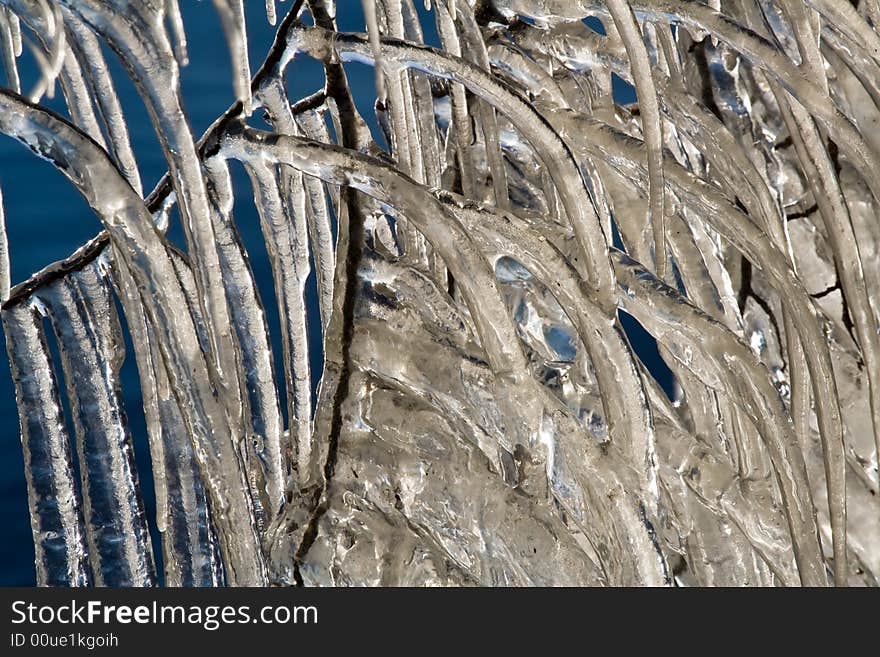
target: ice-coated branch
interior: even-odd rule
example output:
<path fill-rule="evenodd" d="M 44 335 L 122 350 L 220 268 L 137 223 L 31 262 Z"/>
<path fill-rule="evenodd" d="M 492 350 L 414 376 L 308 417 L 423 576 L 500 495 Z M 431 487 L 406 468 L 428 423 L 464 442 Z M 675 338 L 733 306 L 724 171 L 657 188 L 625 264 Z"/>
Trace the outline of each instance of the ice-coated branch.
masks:
<path fill-rule="evenodd" d="M 422 7 L 413 0 L 365 0 L 343 6 L 323 0 L 189 3 L 136 0 L 0 0 L 0 129 L 55 166 L 91 205 L 104 230 L 69 256 L 13 286 L 19 246 L 0 230 L 0 310 L 17 398 L 38 582 L 45 585 L 777 585 L 880 585 L 880 368 L 877 305 L 880 294 L 880 43 L 878 2 L 835 0 L 441 0 Z M 231 55 L 230 105 L 197 141 L 185 110 L 188 90 L 180 68 L 205 56 L 190 19 L 216 11 Z M 145 199 L 132 136 L 139 129 L 118 96 L 129 81 L 140 95 L 169 171 Z M 275 38 L 252 79 L 254 20 L 277 24 Z M 22 210 L 7 186 L 0 224 L 17 229 Z M 363 63 L 372 65 L 376 85 L 349 84 Z M 127 420 L 135 403 L 143 404 L 146 436 Z M 137 383 L 123 382 L 125 357 L 137 364 Z M 143 439 L 151 462 L 136 463 L 132 452 Z M 186 241 L 179 249 L 164 234 L 179 227 Z M 243 192 L 233 180 L 239 165 L 251 182 Z M 155 491 L 155 515 L 142 487 L 147 478 Z M 46 205 L 64 223 L 66 210 Z"/>

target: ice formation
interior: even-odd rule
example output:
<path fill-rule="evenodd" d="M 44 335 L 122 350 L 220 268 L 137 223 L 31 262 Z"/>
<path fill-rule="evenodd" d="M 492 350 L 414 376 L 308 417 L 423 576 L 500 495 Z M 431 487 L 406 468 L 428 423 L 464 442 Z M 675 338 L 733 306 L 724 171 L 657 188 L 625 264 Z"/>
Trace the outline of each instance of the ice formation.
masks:
<path fill-rule="evenodd" d="M 39 585 L 663 585 L 702 586 L 877 585 L 880 581 L 880 338 L 876 308 L 880 293 L 880 3 L 870 0 L 439 0 L 420 12 L 410 0 L 298 0 L 265 9 L 278 34 L 260 69 L 251 76 L 243 0 L 213 0 L 228 40 L 237 101 L 197 140 L 182 105 L 179 78 L 189 56 L 178 0 L 0 0 L 0 47 L 7 83 L 0 91 L 0 129 L 55 165 L 85 197 L 104 229 L 92 242 L 10 290 L 6 234 L 0 235 L 1 316 L 17 391 Z M 166 156 L 168 175 L 145 197 L 106 53 L 118 58 L 145 103 Z M 249 175 L 273 276 L 275 299 L 261 298 L 233 214 L 232 161 Z M 137 470 L 119 379 L 124 356 L 136 359 L 150 445 L 151 471 Z M 374 65 L 378 135 L 360 115 L 348 84 L 349 61 Z M 325 86 L 304 90 L 284 73 L 300 57 L 323 64 Z M 363 34 L 339 33 L 335 16 L 356 7 L 366 18 Z M 15 64 L 25 45 L 41 66 L 39 80 L 21 80 Z M 165 236 L 173 207 L 182 225 L 187 249 L 177 249 Z M 156 519 L 147 518 L 139 481 L 150 476 L 156 491 Z M 61 91 L 66 117 L 42 107 L 41 98 Z M 620 105 L 613 89 L 631 83 L 640 102 Z M 321 321 L 307 322 L 308 286 L 315 290 Z M 274 302 L 282 320 L 276 337 L 263 309 Z M 309 353 L 323 352 L 322 371 L 311 371 Z M 135 349 L 126 355 L 120 309 Z M 283 371 L 275 371 L 272 349 L 281 346 Z M 151 522 L 161 532 L 161 545 L 151 545 Z M 429 29 L 442 46 L 424 46 Z M 652 337 L 660 358 L 647 359 Z"/>

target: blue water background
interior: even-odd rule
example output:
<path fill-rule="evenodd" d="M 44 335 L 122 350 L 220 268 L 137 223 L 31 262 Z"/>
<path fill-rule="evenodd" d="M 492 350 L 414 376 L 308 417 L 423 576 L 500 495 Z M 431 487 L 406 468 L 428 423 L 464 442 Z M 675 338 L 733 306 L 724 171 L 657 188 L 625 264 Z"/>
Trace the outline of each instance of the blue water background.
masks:
<path fill-rule="evenodd" d="M 66 257 L 100 230 L 99 221 L 63 175 L 13 140 L 0 135 L 0 176 L 11 255 L 12 281 L 16 284 L 50 263 Z M 6 358 L 0 355 L 0 586 L 35 584 L 34 555 L 14 390 Z M 229 56 L 220 24 L 210 2 L 181 1 L 191 61 L 182 71 L 181 82 L 186 110 L 195 134 L 200 135 L 233 101 Z M 143 104 L 112 53 L 107 54 L 123 107 L 145 190 L 149 192 L 167 168 Z M 236 193 L 235 215 L 243 240 L 251 255 L 251 261 L 270 325 L 277 336 L 278 316 L 272 294 L 272 278 L 248 181 L 239 166 L 233 172 Z M 150 475 L 150 459 L 133 355 L 129 344 L 121 378 L 148 515 L 151 524 L 156 513 Z M 276 29 L 266 22 L 264 0 L 246 1 L 252 71 L 256 71 L 271 44 Z M 378 138 L 379 132 L 373 115 L 374 79 L 372 69 L 358 64 L 347 65 L 350 82 L 360 109 Z M 287 83 L 293 97 L 302 97 L 320 88 L 324 81 L 319 64 L 301 57 L 290 66 Z M 338 18 L 341 30 L 362 31 L 364 23 L 360 0 L 339 0 Z M 634 321 L 625 318 L 627 328 L 643 358 L 653 367 L 660 367 L 653 341 Z M 36 64 L 26 53 L 20 61 L 24 90 L 36 80 Z M 427 42 L 437 44 L 432 20 L 423 12 L 421 0 L 414 2 L 423 16 Z M 620 102 L 631 102 L 635 97 L 629 86 L 616 79 L 615 94 Z M 313 293 L 309 298 L 310 323 L 317 320 L 317 308 Z M 58 99 L 43 102 L 66 116 L 63 105 Z M 162 559 L 159 538 L 153 526 L 154 548 L 157 559 Z M 311 354 L 313 371 L 320 372 L 320 352 Z M 169 236 L 179 244 L 182 240 L 178 227 Z M 289 5 L 278 3 L 279 21 Z"/>

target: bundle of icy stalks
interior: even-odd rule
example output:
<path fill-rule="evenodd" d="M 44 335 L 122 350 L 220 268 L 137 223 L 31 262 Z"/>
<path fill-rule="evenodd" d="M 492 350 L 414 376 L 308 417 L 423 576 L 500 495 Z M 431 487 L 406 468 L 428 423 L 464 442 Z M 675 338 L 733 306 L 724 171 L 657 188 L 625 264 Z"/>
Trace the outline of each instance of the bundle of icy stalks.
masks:
<path fill-rule="evenodd" d="M 880 503 L 876 449 L 880 435 L 880 214 L 880 3 L 875 0 L 440 0 L 418 12 L 411 0 L 363 0 L 364 34 L 339 33 L 334 18 L 351 7 L 326 0 L 290 1 L 266 61 L 251 80 L 242 0 L 214 0 L 229 42 L 238 101 L 199 139 L 193 137 L 181 99 L 178 75 L 188 56 L 178 0 L 0 0 L 0 39 L 8 87 L 0 90 L 0 130 L 52 162 L 87 200 L 105 231 L 68 258 L 9 291 L 8 258 L 3 256 L 3 324 L 16 387 L 40 585 L 542 585 L 876 585 L 880 579 Z M 169 174 L 145 197 L 106 55 L 112 50 L 139 91 L 165 152 Z M 248 173 L 274 278 L 274 299 L 261 298 L 233 216 L 232 161 Z M 137 472 L 120 384 L 125 339 L 122 319 L 134 346 L 153 470 Z M 374 64 L 379 135 L 372 133 L 353 102 L 345 71 L 351 61 Z M 624 332 L 624 321 L 650 333 L 675 382 L 663 389 L 659 366 L 644 366 L 645 350 Z M 324 66 L 325 87 L 305 90 L 284 72 L 298 58 L 317 58 Z M 153 545 L 138 479 L 154 481 L 161 546 Z M 24 43 L 41 65 L 41 79 L 19 81 L 16 65 Z M 164 237 L 175 208 L 188 245 L 183 252 Z M 616 104 L 611 81 L 633 84 L 639 103 Z M 57 86 L 67 104 L 64 118 L 39 105 Z M 316 289 L 321 321 L 307 322 L 305 293 Z M 282 318 L 277 339 L 263 309 L 273 302 Z M 323 371 L 310 371 L 309 347 L 324 351 Z M 440 49 L 421 45 L 429 28 L 439 34 Z M 274 371 L 274 344 L 283 348 L 283 371 Z M 155 572 L 156 549 L 164 554 L 164 577 Z"/>

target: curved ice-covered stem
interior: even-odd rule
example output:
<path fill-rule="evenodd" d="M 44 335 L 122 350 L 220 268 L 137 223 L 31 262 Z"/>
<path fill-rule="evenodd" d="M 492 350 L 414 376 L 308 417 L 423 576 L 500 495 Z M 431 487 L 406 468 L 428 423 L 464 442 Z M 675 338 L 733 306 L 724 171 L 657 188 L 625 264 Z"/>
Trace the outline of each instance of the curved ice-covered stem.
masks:
<path fill-rule="evenodd" d="M 784 218 L 778 203 L 773 197 L 764 178 L 740 143 L 725 125 L 701 103 L 673 83 L 661 84 L 661 103 L 665 111 L 677 128 L 694 141 L 699 140 L 702 154 L 710 165 L 719 171 L 718 178 L 732 197 L 741 201 L 751 217 L 758 221 L 777 247 L 785 253 L 789 253 L 790 247 L 784 224 Z"/>
<path fill-rule="evenodd" d="M 754 210 L 755 204 L 751 199 L 768 202 L 769 195 L 759 174 L 750 177 L 754 166 L 718 120 L 689 96 L 664 79 L 659 73 L 654 73 L 655 83 L 661 91 L 661 108 L 679 129 L 690 135 L 697 135 L 709 162 L 714 165 L 732 181 L 745 175 L 754 189 L 745 199 Z M 690 294 L 700 301 L 699 305 L 712 315 L 716 308 L 723 311 L 731 328 L 739 322 L 737 309 L 720 299 L 723 282 L 707 270 L 703 262 L 707 255 L 706 250 L 698 250 L 688 231 L 672 228 L 666 232 L 679 270 Z M 605 61 L 624 79 L 628 79 L 630 73 L 626 62 L 615 57 L 609 39 L 595 34 L 585 27 L 566 24 L 559 32 L 565 46 L 561 49 L 557 40 L 542 40 L 540 34 L 528 28 L 521 28 L 518 34 L 531 48 L 575 61 L 594 59 Z M 617 210 L 615 220 L 624 241 L 642 261 L 649 262 L 653 259 L 641 237 L 643 218 L 639 213 L 629 211 L 630 197 L 639 196 L 626 178 L 618 176 L 606 167 L 599 176 Z M 535 75 L 522 77 L 522 83 L 534 96 L 541 96 L 546 85 Z M 549 115 L 569 106 L 565 99 L 555 101 L 553 95 L 537 105 Z M 780 225 L 778 208 L 774 216 L 772 198 L 767 204 L 765 215 L 773 227 Z M 723 147 L 717 147 L 713 138 L 719 132 L 718 139 L 723 142 Z M 730 157 L 725 157 L 724 147 L 733 149 Z M 670 215 L 666 221 L 677 222 L 675 215 Z M 731 166 L 730 158 L 737 162 Z M 746 174 L 739 174 L 740 167 Z"/>
<path fill-rule="evenodd" d="M 839 186 L 833 166 L 814 122 L 796 102 L 788 102 L 780 90 L 776 99 L 792 118 L 785 117 L 790 126 L 793 141 L 807 178 L 814 185 L 816 200 L 833 248 L 835 260 L 852 315 L 866 364 L 869 386 L 869 401 L 877 444 L 880 445 L 880 403 L 877 398 L 880 373 L 878 360 L 880 345 L 875 317 L 869 303 L 859 253 L 846 204 Z M 834 541 L 834 569 L 836 581 L 842 585 L 848 576 L 846 546 L 846 466 L 843 455 L 825 442 L 825 468 L 829 491 L 830 515 Z"/>
<path fill-rule="evenodd" d="M 809 586 L 825 586 L 827 582 L 818 536 L 814 509 L 802 453 L 785 408 L 771 379 L 748 347 L 720 324 L 708 318 L 673 290 L 660 282 L 624 254 L 612 250 L 612 256 L 619 282 L 621 307 L 647 326 L 658 340 L 665 343 L 672 354 L 710 386 L 721 385 L 730 397 L 743 405 L 752 421 L 757 424 L 770 452 L 783 496 L 802 584 Z M 698 350 L 702 352 L 699 358 L 694 352 Z"/>
<path fill-rule="evenodd" d="M 852 124 L 841 112 L 819 85 L 814 83 L 783 53 L 766 40 L 735 20 L 699 2 L 686 2 L 682 0 L 632 0 L 630 4 L 639 20 L 666 21 L 705 31 L 734 49 L 777 80 L 788 91 L 824 126 L 840 145 L 841 150 L 857 164 L 876 199 L 880 194 L 880 167 L 878 156 Z M 608 10 L 604 3 L 597 0 L 578 0 L 577 4 L 563 6 L 556 2 L 548 6 L 545 12 L 551 17 L 562 16 L 582 18 L 590 14 L 608 16 Z M 513 13 L 523 8 L 512 2 L 514 6 L 509 10 Z M 496 7 L 505 2 L 496 2 Z"/>
<path fill-rule="evenodd" d="M 789 99 L 783 91 L 775 90 L 776 99 L 793 140 L 794 145 L 806 177 L 815 188 L 814 195 L 830 241 L 842 286 L 847 299 L 866 366 L 869 389 L 869 402 L 876 446 L 880 454 L 880 401 L 877 394 L 880 381 L 880 343 L 876 318 L 870 305 L 867 287 L 850 214 L 824 141 L 812 119 L 798 103 Z M 834 572 L 838 583 L 844 583 L 848 575 L 846 545 L 846 465 L 844 459 L 834 460 L 835 453 L 825 449 L 826 480 L 837 492 L 829 496 L 831 524 L 834 542 Z M 797 3 L 785 3 L 785 9 L 792 24 L 803 64 L 813 82 L 828 90 L 824 65 L 812 25 L 803 6 Z"/>
<path fill-rule="evenodd" d="M 822 333 L 817 311 L 788 263 L 788 259 L 765 237 L 762 231 L 744 216 L 713 187 L 701 181 L 670 159 L 665 169 L 667 183 L 683 202 L 705 217 L 707 222 L 767 275 L 779 292 L 781 300 L 795 323 L 806 354 L 813 385 L 821 434 L 833 456 L 832 462 L 839 463 L 843 453 L 843 436 L 839 405 L 828 346 Z M 578 152 L 582 149 L 592 157 L 602 158 L 626 175 L 645 175 L 644 150 L 639 142 L 618 133 L 607 125 L 570 116 L 572 125 L 563 131 Z"/>
<path fill-rule="evenodd" d="M 510 77 L 537 97 L 546 96 L 547 101 L 558 107 L 568 107 L 569 105 L 559 85 L 539 63 L 529 58 L 521 51 L 513 48 L 506 42 L 489 44 L 487 51 L 490 63 L 494 68 L 496 75 Z"/>
<path fill-rule="evenodd" d="M 401 207 L 441 256 L 461 286 L 497 382 L 497 402 L 504 411 L 504 422 L 508 429 L 503 447 L 512 453 L 519 440 L 536 441 L 535 431 L 547 421 L 547 394 L 536 395 L 537 388 L 526 371 L 518 340 L 498 294 L 495 282 L 472 240 L 447 207 L 423 192 L 421 187 L 387 165 L 356 153 L 290 136 L 272 135 L 242 127 L 240 133 L 231 132 L 223 141 L 223 152 L 228 156 L 248 160 L 271 153 L 279 160 L 335 184 L 348 184 L 394 207 Z M 598 532 L 609 541 L 629 540 L 641 543 L 643 547 L 619 566 L 617 577 L 661 584 L 663 577 L 659 559 L 651 545 L 643 521 L 637 519 L 653 505 L 651 491 L 638 488 L 642 501 L 618 507 L 611 515 L 621 515 L 621 524 L 610 534 L 596 522 L 596 508 L 588 512 L 578 504 L 572 511 L 587 524 L 592 533 Z M 607 485 L 616 490 L 623 485 L 618 477 L 630 478 L 624 471 L 604 469 L 605 477 L 602 482 L 587 483 L 583 478 L 585 471 L 570 462 L 563 474 L 555 473 L 554 477 L 574 478 L 583 494 L 595 504 L 601 498 L 596 496 L 601 487 Z M 567 445 L 571 421 L 554 413 L 555 430 L 544 425 L 543 431 L 558 432 L 565 454 L 574 454 Z M 639 458 L 648 461 L 650 456 L 643 452 Z"/>
<path fill-rule="evenodd" d="M 861 271 L 861 266 L 855 241 L 851 240 L 852 255 L 850 260 L 842 260 L 840 250 L 841 236 L 852 235 L 850 219 L 833 164 L 815 122 L 801 104 L 794 100 L 771 78 L 767 82 L 792 140 L 805 177 L 819 193 L 814 193 L 827 231 L 831 234 L 831 243 L 847 297 L 852 305 L 857 322 L 864 329 L 865 315 L 859 312 L 863 299 L 853 287 L 852 257 Z M 824 466 L 832 531 L 835 581 L 841 585 L 846 582 L 848 575 L 846 539 L 846 465 L 842 454 L 823 439 Z M 783 3 L 783 12 L 790 22 L 794 40 L 807 78 L 828 93 L 828 84 L 815 36 L 813 26 L 802 4 Z M 745 23 L 751 27 L 760 30 L 764 24 L 764 18 L 750 5 L 743 8 Z M 873 343 L 865 345 L 869 384 L 875 378 L 869 364 L 873 361 Z M 800 355 L 799 346 L 791 345 L 792 355 L 797 359 Z M 796 362 L 792 368 L 796 376 L 803 376 Z M 802 405 L 802 401 L 793 399 L 793 404 Z M 762 78 L 761 72 L 755 72 L 756 77 Z M 795 381 L 795 385 L 802 387 L 801 382 Z M 865 333 L 857 330 L 863 338 Z"/>
<path fill-rule="evenodd" d="M 665 279 L 667 267 L 666 240 L 666 211 L 664 206 L 665 184 L 663 178 L 663 168 L 662 145 L 663 139 L 658 97 L 651 71 L 651 64 L 641 32 L 627 0 L 606 0 L 607 6 L 627 53 L 637 93 L 644 137 L 648 158 L 650 219 L 653 235 L 654 257 L 657 274 L 660 279 Z"/>
<path fill-rule="evenodd" d="M 255 154 L 274 150 L 279 159 L 312 175 L 318 175 L 329 182 L 355 187 L 388 203 L 399 205 L 443 258 L 452 273 L 461 284 L 462 294 L 467 301 L 497 381 L 497 399 L 504 411 L 504 423 L 508 428 L 502 447 L 512 453 L 519 440 L 534 441 L 539 427 L 535 425 L 546 411 L 541 411 L 541 396 L 535 397 L 535 387 L 526 371 L 518 341 L 497 291 L 495 282 L 481 256 L 453 215 L 441 204 L 422 192 L 420 187 L 386 165 L 352 152 L 287 136 L 265 135 L 244 127 L 243 137 L 230 136 L 224 142 L 228 155 L 246 158 L 249 142 Z M 634 555 L 635 563 L 621 566 L 620 577 L 658 583 L 662 581 L 653 549 L 646 543 L 647 551 L 641 550 Z M 644 528 L 638 521 L 638 504 L 619 509 L 622 523 L 615 532 L 624 532 L 634 540 L 649 541 Z M 570 476 L 580 478 L 580 469 L 572 465 Z M 588 523 L 597 532 L 597 520 L 594 516 Z M 370 164 L 369 174 L 362 173 L 365 164 Z M 615 477 L 612 473 L 606 473 L 609 482 Z M 620 483 L 607 484 L 619 490 Z M 589 484 L 589 490 L 595 490 L 598 484 Z M 579 518 L 586 511 L 576 509 Z"/>
<path fill-rule="evenodd" d="M 539 154 L 555 184 L 568 217 L 575 230 L 586 257 L 590 285 L 595 291 L 600 307 L 608 309 L 613 278 L 607 255 L 606 239 L 584 180 L 568 146 L 532 106 L 503 87 L 489 75 L 467 62 L 431 48 L 390 40 L 382 40 L 382 52 L 384 65 L 418 69 L 462 83 L 472 92 L 493 105 L 507 117 L 528 140 Z M 333 33 L 317 28 L 302 28 L 292 29 L 289 36 L 290 48 L 320 59 L 336 56 L 364 61 L 372 61 L 372 53 L 366 40 L 358 35 Z"/>
<path fill-rule="evenodd" d="M 737 336 L 698 311 L 683 299 L 638 268 L 637 264 L 615 251 L 621 307 L 632 314 L 669 348 L 674 357 L 691 370 L 708 386 L 721 388 L 747 410 L 751 418 L 762 427 L 762 435 L 768 443 L 787 505 L 791 533 L 805 584 L 825 584 L 824 567 L 816 537 L 815 519 L 802 456 L 783 405 L 768 373 Z M 522 220 L 510 215 L 504 217 L 465 208 L 458 215 L 466 219 L 466 228 L 483 236 L 494 235 L 499 247 L 512 253 L 546 280 L 556 281 L 553 290 L 573 319 L 583 326 L 581 335 L 593 333 L 598 329 L 581 323 L 592 314 L 581 310 L 585 301 L 577 285 L 576 273 L 570 271 L 567 276 L 563 259 L 537 231 Z M 644 406 L 644 393 L 637 382 L 637 390 L 623 391 L 631 400 Z M 590 354 L 598 371 L 601 366 L 596 361 L 601 358 L 621 360 L 621 353 L 594 353 Z M 607 349 L 614 344 L 605 334 L 600 343 Z M 627 426 L 633 437 L 646 427 Z M 704 341 L 687 339 L 691 332 L 704 337 Z M 626 368 L 618 366 L 616 374 L 619 378 L 627 374 Z M 742 388 L 742 380 L 750 380 L 754 389 Z M 704 369 L 708 362 L 702 359 L 714 361 L 710 369 Z M 736 369 L 740 367 L 749 373 L 745 376 Z M 649 449 L 653 459 L 653 443 Z"/>
<path fill-rule="evenodd" d="M 179 397 L 201 470 L 203 480 L 212 497 L 215 519 L 230 582 L 259 584 L 265 580 L 262 554 L 252 529 L 255 525 L 240 462 L 234 448 L 225 411 L 216 396 L 214 386 L 218 385 L 205 360 L 191 315 L 186 311 L 187 303 L 168 251 L 142 201 L 120 175 L 103 151 L 60 118 L 34 106 L 12 92 L 0 91 L 0 131 L 17 139 L 49 160 L 71 180 L 102 221 L 137 282 L 140 300 L 156 333 L 174 390 Z"/>
<path fill-rule="evenodd" d="M 88 0 L 82 3 L 63 0 L 63 4 L 76 14 L 106 40 L 119 56 L 147 107 L 166 157 L 192 259 L 196 283 L 200 292 L 199 298 L 208 319 L 206 327 L 210 338 L 211 352 L 208 364 L 217 371 L 219 389 L 230 411 L 234 413 L 239 384 L 234 359 L 235 350 L 231 342 L 229 316 L 214 235 L 211 223 L 205 184 L 194 142 L 183 107 L 179 86 L 179 70 L 164 24 L 164 8 L 143 4 L 131 5 L 120 0 Z M 229 391 L 234 391 L 233 399 L 227 399 Z"/>
<path fill-rule="evenodd" d="M 437 200 L 425 208 L 425 197 L 419 185 L 389 166 L 355 152 L 289 135 L 276 135 L 259 131 L 240 125 L 238 130 L 230 130 L 222 140 L 225 155 L 247 162 L 264 158 L 268 154 L 276 160 L 331 183 L 353 187 L 393 207 L 400 205 L 417 225 L 419 229 L 438 251 L 461 285 L 491 365 L 497 376 L 504 378 L 509 377 L 511 382 L 522 381 L 529 377 L 518 340 L 498 294 L 495 281 L 471 241 L 455 218 Z"/>
<path fill-rule="evenodd" d="M 604 317 L 585 291 L 579 272 L 562 257 L 540 232 L 537 226 L 531 226 L 511 213 L 499 214 L 468 204 L 465 200 L 444 192 L 440 198 L 462 222 L 467 231 L 473 235 L 488 256 L 507 255 L 521 263 L 547 285 L 577 329 L 595 370 L 611 436 L 621 452 L 628 455 L 634 468 L 643 476 L 646 491 L 651 491 L 656 482 L 652 421 L 641 379 L 632 353 L 620 328 L 615 321 Z"/>
<path fill-rule="evenodd" d="M 791 0 L 781 0 L 782 9 L 787 18 L 796 41 L 801 60 L 801 66 L 808 71 L 810 79 L 828 93 L 828 82 L 819 45 L 819 36 L 820 28 L 819 15 L 811 11 L 804 3 Z"/>

